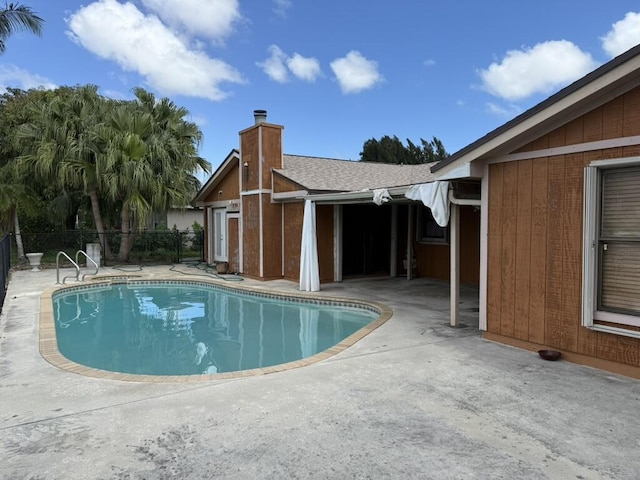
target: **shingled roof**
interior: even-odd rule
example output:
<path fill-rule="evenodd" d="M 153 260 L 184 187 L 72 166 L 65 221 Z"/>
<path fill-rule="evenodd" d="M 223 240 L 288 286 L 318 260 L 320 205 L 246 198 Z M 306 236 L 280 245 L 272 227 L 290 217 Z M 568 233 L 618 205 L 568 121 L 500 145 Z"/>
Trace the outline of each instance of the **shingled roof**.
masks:
<path fill-rule="evenodd" d="M 339 192 L 356 191 L 403 186 L 431 182 L 435 180 L 430 168 L 433 163 L 416 165 L 401 165 L 354 161 L 283 154 L 283 169 L 274 169 L 274 171 L 311 192 Z"/>

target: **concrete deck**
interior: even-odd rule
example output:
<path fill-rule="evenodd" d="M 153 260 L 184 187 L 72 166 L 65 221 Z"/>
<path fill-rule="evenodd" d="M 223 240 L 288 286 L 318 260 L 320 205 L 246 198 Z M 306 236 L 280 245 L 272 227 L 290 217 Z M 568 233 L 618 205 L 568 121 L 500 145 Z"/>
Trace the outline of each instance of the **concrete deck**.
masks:
<path fill-rule="evenodd" d="M 358 343 L 329 359 L 308 366 L 262 376 L 194 383 L 137 383 L 86 377 L 59 369 L 44 361 L 38 350 L 38 324 L 40 295 L 55 284 L 55 271 L 14 271 L 0 321 L 0 479 L 197 479 L 208 478 L 243 479 L 410 479 L 545 479 L 638 479 L 640 468 L 640 382 L 563 361 L 546 362 L 533 353 L 481 340 L 477 327 L 477 290 L 462 288 L 462 329 L 448 327 L 448 286 L 424 280 L 368 279 L 323 286 L 322 295 L 362 298 L 384 303 L 394 309 L 393 317 Z M 282 281 L 260 283 L 246 283 L 280 291 L 296 291 L 296 285 Z M 144 273 L 168 274 L 168 267 L 153 267 Z M 103 269 L 102 274 L 122 274 L 119 270 Z M 180 266 L 177 270 L 190 275 L 193 271 Z"/>

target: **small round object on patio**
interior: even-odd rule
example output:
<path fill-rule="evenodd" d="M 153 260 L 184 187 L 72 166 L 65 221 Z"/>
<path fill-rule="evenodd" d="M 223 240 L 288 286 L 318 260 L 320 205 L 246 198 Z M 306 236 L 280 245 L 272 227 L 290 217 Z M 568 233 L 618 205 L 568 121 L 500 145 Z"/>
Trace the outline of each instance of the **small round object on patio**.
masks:
<path fill-rule="evenodd" d="M 546 360 L 553 361 L 559 360 L 561 356 L 561 352 L 553 350 L 549 350 L 543 349 L 544 350 L 539 350 L 538 353 L 540 357 Z"/>

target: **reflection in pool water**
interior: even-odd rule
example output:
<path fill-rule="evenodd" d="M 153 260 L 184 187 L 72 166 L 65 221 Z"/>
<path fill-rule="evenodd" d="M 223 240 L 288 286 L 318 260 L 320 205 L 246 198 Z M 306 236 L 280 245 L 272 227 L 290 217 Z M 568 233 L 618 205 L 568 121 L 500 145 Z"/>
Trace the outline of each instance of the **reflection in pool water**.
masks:
<path fill-rule="evenodd" d="M 100 369 L 126 373 L 160 375 L 184 375 L 236 371 L 276 365 L 305 358 L 330 348 L 375 319 L 378 314 L 362 308 L 315 304 L 260 297 L 198 284 L 132 283 L 58 292 L 53 298 L 58 348 L 62 355 L 77 363 Z"/>

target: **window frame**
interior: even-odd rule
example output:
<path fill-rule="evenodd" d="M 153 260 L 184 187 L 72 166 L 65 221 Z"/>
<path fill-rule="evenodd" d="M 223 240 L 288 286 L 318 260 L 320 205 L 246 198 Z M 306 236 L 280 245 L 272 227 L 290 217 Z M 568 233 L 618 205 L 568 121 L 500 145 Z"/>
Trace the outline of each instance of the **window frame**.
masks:
<path fill-rule="evenodd" d="M 583 230 L 582 306 L 582 325 L 592 330 L 610 333 L 637 338 L 640 338 L 640 332 L 623 327 L 640 327 L 640 315 L 634 315 L 626 313 L 617 313 L 598 309 L 599 295 L 599 290 L 601 279 L 601 255 L 599 255 L 599 232 L 601 211 L 602 185 L 602 172 L 606 170 L 640 166 L 640 156 L 593 161 L 584 170 L 584 197 Z M 595 322 L 604 322 L 621 325 L 620 327 Z"/>
<path fill-rule="evenodd" d="M 422 244 L 445 245 L 449 245 L 450 241 L 450 237 L 449 224 L 445 227 L 440 227 L 433 217 L 431 209 L 421 204 L 416 210 L 416 239 L 417 243 Z M 425 219 L 430 222 L 433 222 L 438 228 L 443 230 L 443 236 L 434 237 L 430 236 L 423 236 L 423 223 Z"/>

